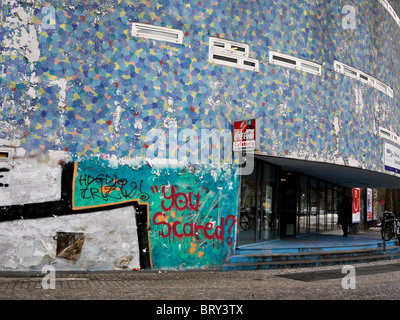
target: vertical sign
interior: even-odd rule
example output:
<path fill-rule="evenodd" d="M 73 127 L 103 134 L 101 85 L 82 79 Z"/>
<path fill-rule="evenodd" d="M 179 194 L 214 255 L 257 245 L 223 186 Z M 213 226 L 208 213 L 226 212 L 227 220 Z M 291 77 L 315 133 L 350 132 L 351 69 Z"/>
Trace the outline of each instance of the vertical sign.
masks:
<path fill-rule="evenodd" d="M 359 223 L 360 221 L 360 188 L 353 188 L 352 191 L 353 198 L 352 205 L 352 223 Z"/>
<path fill-rule="evenodd" d="M 378 193 L 377 189 L 373 189 L 373 219 L 374 221 L 378 220 Z"/>
<path fill-rule="evenodd" d="M 372 221 L 373 219 L 373 190 L 369 188 L 367 190 L 367 221 Z"/>
<path fill-rule="evenodd" d="M 250 119 L 252 120 L 247 120 L 234 122 L 234 128 L 233 151 L 250 151 L 259 150 L 260 146 L 259 147 L 260 142 L 259 135 L 260 137 L 259 119 Z"/>

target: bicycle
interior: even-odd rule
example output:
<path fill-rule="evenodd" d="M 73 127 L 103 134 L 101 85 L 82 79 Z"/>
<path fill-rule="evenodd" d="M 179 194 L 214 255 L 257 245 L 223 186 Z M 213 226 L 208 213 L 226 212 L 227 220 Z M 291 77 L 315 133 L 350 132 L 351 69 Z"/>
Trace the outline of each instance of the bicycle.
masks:
<path fill-rule="evenodd" d="M 383 214 L 383 219 L 381 218 L 382 223 L 381 226 L 381 236 L 384 241 L 388 241 L 394 238 L 400 239 L 400 213 L 394 213 L 387 211 L 386 210 Z"/>

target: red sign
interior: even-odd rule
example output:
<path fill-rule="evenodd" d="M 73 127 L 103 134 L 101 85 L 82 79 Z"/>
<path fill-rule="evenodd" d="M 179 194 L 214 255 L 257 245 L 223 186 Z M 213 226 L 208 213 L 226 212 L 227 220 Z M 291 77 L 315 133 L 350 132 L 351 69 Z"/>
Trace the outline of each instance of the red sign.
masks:
<path fill-rule="evenodd" d="M 253 151 L 259 148 L 258 143 L 259 145 L 259 124 L 258 119 L 250 119 L 252 120 L 247 120 L 235 122 L 234 124 L 233 151 Z"/>
<path fill-rule="evenodd" d="M 353 188 L 352 191 L 353 198 L 352 213 L 352 222 L 355 223 L 359 223 L 360 221 L 360 189 L 358 188 Z"/>
<path fill-rule="evenodd" d="M 373 190 L 369 188 L 367 190 L 367 221 L 372 221 L 373 219 Z"/>

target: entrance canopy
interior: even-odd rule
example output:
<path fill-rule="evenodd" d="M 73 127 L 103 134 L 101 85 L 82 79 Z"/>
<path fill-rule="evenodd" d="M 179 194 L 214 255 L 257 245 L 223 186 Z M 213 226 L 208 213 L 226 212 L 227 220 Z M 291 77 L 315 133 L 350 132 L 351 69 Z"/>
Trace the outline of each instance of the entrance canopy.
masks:
<path fill-rule="evenodd" d="M 314 177 L 345 187 L 354 188 L 393 188 L 400 189 L 400 177 L 396 176 L 348 166 L 319 162 L 277 157 L 255 155 L 255 157 L 273 164 L 280 166 L 283 171 L 300 173 Z"/>

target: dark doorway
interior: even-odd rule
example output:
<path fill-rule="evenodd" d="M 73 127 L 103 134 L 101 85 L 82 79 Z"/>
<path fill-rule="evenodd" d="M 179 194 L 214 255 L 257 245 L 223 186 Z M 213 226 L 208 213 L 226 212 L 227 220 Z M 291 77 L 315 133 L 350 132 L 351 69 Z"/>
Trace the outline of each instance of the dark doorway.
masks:
<path fill-rule="evenodd" d="M 297 201 L 297 175 L 287 172 L 282 172 L 280 180 L 280 237 L 287 237 L 296 236 L 296 223 Z"/>

